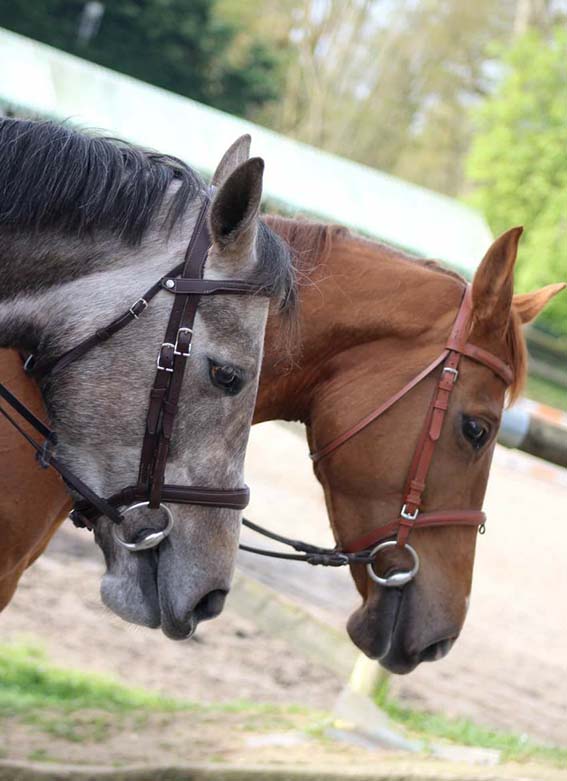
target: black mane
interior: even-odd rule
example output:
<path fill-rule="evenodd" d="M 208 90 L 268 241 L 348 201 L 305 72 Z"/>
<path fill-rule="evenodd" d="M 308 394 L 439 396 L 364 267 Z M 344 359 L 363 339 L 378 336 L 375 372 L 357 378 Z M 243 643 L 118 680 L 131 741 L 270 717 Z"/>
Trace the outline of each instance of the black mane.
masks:
<path fill-rule="evenodd" d="M 174 181 L 179 185 L 171 200 L 165 219 L 166 226 L 172 228 L 183 214 L 188 204 L 204 186 L 198 175 L 179 159 L 140 148 L 123 141 L 79 132 L 66 125 L 48 121 L 35 121 L 0 118 L 0 226 L 34 230 L 53 229 L 80 237 L 95 230 L 103 230 L 114 234 L 128 244 L 137 245 L 159 212 L 169 187 Z"/>

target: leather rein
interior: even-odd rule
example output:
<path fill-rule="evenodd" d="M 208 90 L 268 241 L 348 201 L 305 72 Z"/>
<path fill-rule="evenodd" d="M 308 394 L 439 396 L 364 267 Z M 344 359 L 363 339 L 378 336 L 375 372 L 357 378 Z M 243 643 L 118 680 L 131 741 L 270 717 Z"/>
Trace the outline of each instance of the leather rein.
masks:
<path fill-rule="evenodd" d="M 365 564 L 370 577 L 380 585 L 388 587 L 401 587 L 413 579 L 419 570 L 419 556 L 408 542 L 411 531 L 416 528 L 451 526 L 477 526 L 480 533 L 485 533 L 486 514 L 479 510 L 448 510 L 422 513 L 423 497 L 430 468 L 449 405 L 451 394 L 458 380 L 460 362 L 464 356 L 489 368 L 508 386 L 513 382 L 513 371 L 509 365 L 493 354 L 469 342 L 468 338 L 472 320 L 472 301 L 471 286 L 467 285 L 449 337 L 441 353 L 399 390 L 367 415 L 320 449 L 310 453 L 314 464 L 329 456 L 385 413 L 430 374 L 441 366 L 441 372 L 425 417 L 424 425 L 413 456 L 406 481 L 401 508 L 398 517 L 358 538 L 333 549 L 322 548 L 275 534 L 246 520 L 244 525 L 270 538 L 294 548 L 298 554 L 286 554 L 241 545 L 244 550 L 278 558 L 307 561 L 308 563 L 329 566 L 340 566 L 352 564 Z M 408 552 L 412 559 L 411 570 L 396 572 L 386 577 L 378 576 L 372 566 L 381 550 L 392 547 L 401 548 Z"/>
<path fill-rule="evenodd" d="M 207 226 L 207 215 L 210 201 L 207 195 L 200 210 L 183 262 L 160 279 L 120 316 L 57 358 L 48 360 L 36 355 L 29 356 L 25 363 L 26 371 L 39 379 L 60 371 L 140 317 L 160 290 L 173 294 L 174 298 L 163 342 L 157 356 L 155 377 L 149 396 L 149 403 L 136 484 L 128 486 L 107 498 L 102 498 L 56 458 L 53 451 L 57 441 L 55 434 L 5 387 L 0 383 L 0 398 L 33 427 L 46 441 L 40 443 L 30 436 L 11 414 L 0 404 L 0 412 L 25 438 L 34 449 L 41 466 L 54 468 L 68 486 L 81 496 L 81 500 L 75 502 L 71 517 L 75 525 L 92 529 L 96 521 L 104 514 L 113 522 L 114 539 L 129 550 L 140 550 L 157 546 L 169 533 L 173 524 L 173 515 L 164 502 L 243 510 L 249 503 L 249 490 L 247 486 L 229 490 L 213 488 L 165 484 L 165 470 L 187 362 L 191 354 L 194 321 L 201 296 L 219 294 L 263 294 L 262 286 L 243 280 L 207 280 L 202 277 L 211 242 Z M 153 509 L 162 506 L 169 518 L 165 529 L 147 534 L 141 541 L 130 543 L 123 539 L 116 530 L 126 514 L 142 505 Z"/>

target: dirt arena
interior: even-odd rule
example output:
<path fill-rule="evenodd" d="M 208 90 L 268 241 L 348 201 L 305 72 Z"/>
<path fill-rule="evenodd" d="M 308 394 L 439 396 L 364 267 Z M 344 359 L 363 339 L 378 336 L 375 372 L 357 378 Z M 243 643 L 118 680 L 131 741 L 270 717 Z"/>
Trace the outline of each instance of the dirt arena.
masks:
<path fill-rule="evenodd" d="M 422 666 L 409 676 L 395 680 L 398 695 L 424 709 L 469 716 L 480 723 L 527 734 L 542 741 L 567 746 L 567 576 L 566 555 L 567 483 L 559 471 L 521 454 L 498 449 L 487 498 L 490 529 L 479 545 L 471 607 L 463 634 L 446 660 Z M 283 704 L 299 703 L 313 709 L 330 710 L 344 681 L 329 669 L 308 661 L 298 650 L 293 636 L 275 638 L 228 608 L 220 618 L 201 627 L 195 639 L 180 643 L 169 642 L 161 633 L 127 625 L 109 613 L 99 602 L 98 586 L 102 563 L 89 535 L 67 525 L 55 538 L 49 552 L 27 573 L 11 606 L 0 616 L 0 636 L 3 641 L 24 637 L 43 643 L 53 663 L 112 674 L 127 683 L 206 703 L 241 699 Z M 272 423 L 254 428 L 246 477 L 253 488 L 249 517 L 292 535 L 301 535 L 316 542 L 330 542 L 320 491 L 312 476 L 304 442 L 297 432 Z M 357 600 L 347 573 L 257 559 L 241 554 L 241 569 L 269 584 L 340 629 Z"/>

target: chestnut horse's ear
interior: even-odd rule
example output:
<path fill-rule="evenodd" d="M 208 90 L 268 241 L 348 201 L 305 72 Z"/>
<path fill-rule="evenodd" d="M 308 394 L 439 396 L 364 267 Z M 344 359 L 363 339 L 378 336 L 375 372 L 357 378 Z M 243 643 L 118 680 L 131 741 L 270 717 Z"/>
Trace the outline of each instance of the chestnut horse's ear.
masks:
<path fill-rule="evenodd" d="M 495 332 L 503 332 L 508 324 L 512 302 L 513 292 L 513 274 L 519 240 L 523 230 L 522 226 L 511 229 L 496 239 L 487 252 L 475 274 L 472 286 L 473 313 L 475 322 Z"/>
<path fill-rule="evenodd" d="M 567 283 L 551 284 L 530 293 L 513 295 L 513 306 L 519 316 L 523 325 L 533 321 L 540 313 L 554 296 L 567 287 Z"/>
<path fill-rule="evenodd" d="M 251 137 L 249 134 L 245 134 L 240 137 L 227 149 L 218 165 L 212 178 L 211 183 L 214 187 L 219 187 L 239 165 L 248 160 L 250 155 Z"/>

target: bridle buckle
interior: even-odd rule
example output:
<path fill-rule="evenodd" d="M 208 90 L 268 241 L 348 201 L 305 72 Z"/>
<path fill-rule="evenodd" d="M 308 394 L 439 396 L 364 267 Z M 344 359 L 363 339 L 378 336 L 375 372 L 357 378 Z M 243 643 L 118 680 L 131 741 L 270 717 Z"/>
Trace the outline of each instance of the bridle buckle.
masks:
<path fill-rule="evenodd" d="M 167 347 L 172 348 L 175 355 L 175 347 L 177 346 L 172 343 L 167 343 L 163 342 L 158 353 L 156 365 L 158 370 L 167 372 L 172 374 L 173 370 L 173 367 L 162 366 L 161 361 L 163 348 Z"/>
<path fill-rule="evenodd" d="M 408 512 L 407 508 L 407 504 L 404 503 L 400 512 L 400 516 L 406 520 L 411 521 L 415 521 L 419 514 L 419 510 L 420 509 L 416 508 L 413 513 Z"/>
<path fill-rule="evenodd" d="M 443 373 L 446 372 L 452 374 L 454 377 L 454 382 L 456 382 L 459 376 L 459 370 L 456 369 L 451 367 L 443 367 Z"/>
<path fill-rule="evenodd" d="M 148 303 L 145 298 L 140 298 L 135 301 L 129 309 L 130 314 L 135 318 L 133 319 L 139 319 L 140 315 L 144 312 L 148 305 Z M 141 306 L 141 308 L 138 307 Z"/>
<path fill-rule="evenodd" d="M 191 355 L 193 330 L 188 327 L 180 327 L 177 333 L 176 342 L 174 346 L 174 355 L 188 357 Z M 180 335 L 185 333 L 189 335 L 189 340 L 187 346 L 187 351 L 179 350 Z"/>

